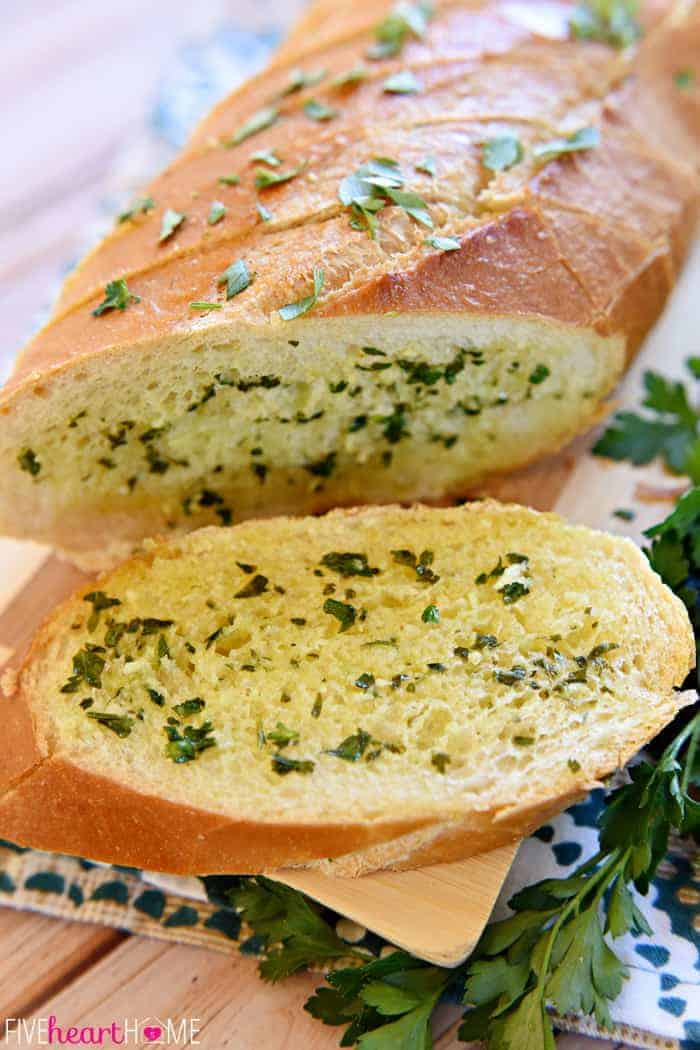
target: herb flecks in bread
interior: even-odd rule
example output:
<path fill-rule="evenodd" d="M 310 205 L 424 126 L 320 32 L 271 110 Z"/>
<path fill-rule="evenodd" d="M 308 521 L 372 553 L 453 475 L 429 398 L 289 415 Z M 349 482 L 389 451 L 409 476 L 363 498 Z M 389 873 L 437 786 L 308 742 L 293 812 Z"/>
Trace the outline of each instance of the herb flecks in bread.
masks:
<path fill-rule="evenodd" d="M 676 86 L 674 74 L 692 67 L 700 25 L 692 6 L 667 19 L 664 5 L 593 2 L 538 11 L 492 2 L 383 5 L 361 0 L 343 18 L 319 1 L 270 69 L 218 106 L 196 131 L 185 153 L 123 213 L 113 232 L 67 281 L 55 317 L 24 354 L 0 406 L 0 465 L 12 496 L 0 502 L 0 529 L 50 542 L 92 567 L 128 552 L 145 536 L 270 514 L 315 512 L 340 504 L 461 496 L 489 475 L 518 467 L 559 447 L 596 420 L 629 355 L 658 316 L 683 259 L 697 213 L 698 132 L 690 90 Z M 220 389 L 217 374 L 248 384 L 273 375 L 277 386 Z M 432 375 L 465 358 L 453 385 Z M 356 369 L 364 347 L 376 347 L 385 356 Z M 125 443 L 107 444 L 129 422 Z M 159 431 L 140 448 L 140 434 Z"/>
<path fill-rule="evenodd" d="M 465 855 L 518 835 L 622 761 L 671 718 L 681 702 L 673 692 L 692 661 L 692 641 L 684 612 L 630 542 L 598 534 L 525 509 L 484 503 L 450 510 L 392 508 L 246 523 L 231 530 L 206 529 L 127 563 L 63 607 L 37 640 L 19 683 L 21 701 L 30 704 L 44 758 L 40 771 L 61 755 L 79 784 L 94 776 L 107 777 L 106 797 L 133 790 L 150 806 L 207 814 L 220 827 L 241 822 L 252 827 L 260 864 L 306 861 L 356 852 L 366 837 L 398 839 L 383 827 L 394 820 L 426 837 L 395 852 L 392 862 L 420 863 L 429 848 Z M 158 863 L 174 869 L 204 862 L 209 870 L 252 870 L 243 835 L 219 854 L 179 861 L 169 846 Z M 81 851 L 100 857 L 110 848 L 91 839 Z M 0 832 L 17 835 L 2 801 Z M 292 827 L 306 829 L 292 848 L 287 839 Z M 137 841 L 123 846 L 144 865 Z M 439 846 L 446 831 L 458 841 Z"/>

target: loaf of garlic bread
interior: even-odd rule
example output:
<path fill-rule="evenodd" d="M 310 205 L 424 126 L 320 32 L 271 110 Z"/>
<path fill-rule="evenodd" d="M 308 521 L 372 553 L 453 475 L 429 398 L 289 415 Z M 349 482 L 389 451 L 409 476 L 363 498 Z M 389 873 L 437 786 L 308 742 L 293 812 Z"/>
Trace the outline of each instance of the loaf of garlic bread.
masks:
<path fill-rule="evenodd" d="M 275 519 L 202 530 L 136 557 L 72 597 L 46 622 L 0 708 L 5 743 L 0 758 L 0 836 L 25 845 L 175 873 L 258 872 L 282 865 L 319 864 L 343 876 L 383 867 L 413 867 L 470 856 L 526 834 L 627 760 L 674 716 L 685 700 L 676 692 L 694 661 L 693 636 L 683 604 L 665 587 L 634 544 L 519 507 L 483 502 L 457 509 L 385 508 L 333 512 L 317 519 Z"/>
<path fill-rule="evenodd" d="M 692 237 L 698 201 L 700 94 L 691 73 L 700 45 L 698 3 L 651 0 L 634 4 L 459 2 L 418 3 L 357 0 L 350 6 L 318 0 L 268 70 L 219 104 L 197 130 L 183 154 L 121 216 L 113 231 L 67 280 L 54 316 L 23 353 L 0 401 L 0 530 L 57 545 L 86 567 L 97 567 L 129 552 L 143 537 L 264 515 L 311 512 L 360 502 L 439 501 L 464 493 L 490 474 L 513 469 L 563 444 L 597 418 L 630 353 L 660 313 Z"/>

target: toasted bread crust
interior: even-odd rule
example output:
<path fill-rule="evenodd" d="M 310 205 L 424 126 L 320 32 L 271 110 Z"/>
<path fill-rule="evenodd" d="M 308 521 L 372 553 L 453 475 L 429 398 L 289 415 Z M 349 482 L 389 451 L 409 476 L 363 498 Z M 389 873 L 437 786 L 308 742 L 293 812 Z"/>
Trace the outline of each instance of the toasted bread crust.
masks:
<path fill-rule="evenodd" d="M 315 5 L 272 67 L 217 106 L 195 133 L 183 155 L 147 189 L 158 207 L 121 225 L 68 278 L 54 320 L 27 346 L 6 389 L 5 404 L 55 368 L 119 347 L 174 342 L 187 332 L 205 329 L 214 338 L 234 322 L 262 326 L 276 323 L 276 308 L 307 292 L 312 267 L 324 262 L 326 285 L 315 316 L 400 311 L 462 311 L 546 317 L 603 332 L 623 332 L 632 350 L 660 311 L 683 259 L 697 218 L 700 112 L 692 93 L 673 89 L 672 74 L 678 55 L 700 48 L 698 4 L 644 3 L 646 34 L 638 48 L 621 53 L 594 42 L 567 39 L 569 4 L 534 29 L 494 0 L 469 5 L 441 2 L 423 40 L 408 40 L 399 59 L 372 63 L 368 79 L 351 92 L 335 92 L 341 114 L 326 125 L 307 119 L 300 104 L 314 93 L 311 88 L 280 103 L 283 118 L 258 136 L 224 151 L 220 143 L 264 104 L 284 90 L 293 66 L 302 59 L 341 73 L 360 62 L 389 3 L 363 2 L 342 20 L 330 17 L 325 3 Z M 463 242 L 460 251 L 426 255 L 421 229 L 388 222 L 397 241 L 382 246 L 351 226 L 337 198 L 337 182 L 363 160 L 363 138 L 372 150 L 371 131 L 386 126 L 408 145 L 411 129 L 436 119 L 430 106 L 440 106 L 438 126 L 454 124 L 454 144 L 465 131 L 466 199 L 454 204 L 452 174 L 443 195 L 435 179 L 436 232 L 457 233 Z M 600 125 L 601 146 L 536 167 L 528 163 L 497 179 L 486 198 L 477 159 L 487 122 L 538 127 L 541 139 L 576 121 Z M 250 153 L 260 146 L 280 152 L 288 165 L 307 162 L 305 173 L 269 191 L 265 198 L 280 218 L 263 225 L 257 220 Z M 246 257 L 257 274 L 255 284 L 214 317 L 193 319 L 190 301 L 218 298 L 218 277 L 234 258 Z M 102 299 L 105 282 L 122 275 L 142 301 L 94 320 L 89 313 Z M 383 79 L 398 68 L 432 76 L 420 94 L 407 99 L 381 93 Z M 159 245 L 158 231 L 165 206 L 188 213 L 176 236 Z M 227 221 L 209 227 L 206 218 L 212 194 L 226 197 Z M 227 190 L 216 181 L 225 170 L 241 171 L 242 185 Z M 327 177 L 324 171 L 344 149 L 349 167 Z M 497 80 L 504 67 L 518 90 L 515 98 Z M 465 101 L 462 81 L 473 85 Z"/>

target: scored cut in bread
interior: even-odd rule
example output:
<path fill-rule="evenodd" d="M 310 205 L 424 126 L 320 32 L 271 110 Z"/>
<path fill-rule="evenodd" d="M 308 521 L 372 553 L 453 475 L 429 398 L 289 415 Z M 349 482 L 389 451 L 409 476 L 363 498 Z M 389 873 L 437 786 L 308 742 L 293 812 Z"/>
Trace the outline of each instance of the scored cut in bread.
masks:
<path fill-rule="evenodd" d="M 317 864 L 343 876 L 383 867 L 414 867 L 471 856 L 526 834 L 623 763 L 672 719 L 685 700 L 676 691 L 694 662 L 694 641 L 685 609 L 630 541 L 567 524 L 556 516 L 486 501 L 457 509 L 381 508 L 333 512 L 318 519 L 275 519 L 202 530 L 137 556 L 62 604 L 44 625 L 0 710 L 5 739 L 0 768 L 0 836 L 25 845 L 174 873 L 257 872 L 285 865 Z"/>
<path fill-rule="evenodd" d="M 52 320 L 25 350 L 0 402 L 0 530 L 58 545 L 85 567 L 97 567 L 130 552 L 142 537 L 262 516 L 310 512 L 363 502 L 440 501 L 561 446 L 597 418 L 626 361 L 660 312 L 682 264 L 697 216 L 700 113 L 697 90 L 677 80 L 700 50 L 698 3 L 640 3 L 641 37 L 624 48 L 571 31 L 580 5 L 482 2 L 392 5 L 386 0 L 356 0 L 351 9 L 319 0 L 269 69 L 215 107 L 182 153 L 67 280 Z"/>

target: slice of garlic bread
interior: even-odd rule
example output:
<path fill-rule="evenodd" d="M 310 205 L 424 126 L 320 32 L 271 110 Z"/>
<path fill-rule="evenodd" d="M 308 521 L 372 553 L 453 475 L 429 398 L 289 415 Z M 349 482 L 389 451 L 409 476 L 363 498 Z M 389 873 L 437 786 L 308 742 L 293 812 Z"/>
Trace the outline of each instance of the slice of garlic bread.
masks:
<path fill-rule="evenodd" d="M 676 692 L 694 661 L 694 641 L 685 611 L 632 543 L 523 508 L 484 502 L 457 509 L 387 508 L 335 512 L 317 519 L 269 519 L 224 529 L 208 528 L 134 558 L 64 603 L 39 633 L 2 713 L 10 736 L 0 767 L 0 836 L 33 846 L 179 873 L 248 872 L 338 858 L 334 869 L 346 874 L 389 865 L 410 866 L 467 856 L 523 835 L 629 758 L 675 714 L 684 699 Z"/>

